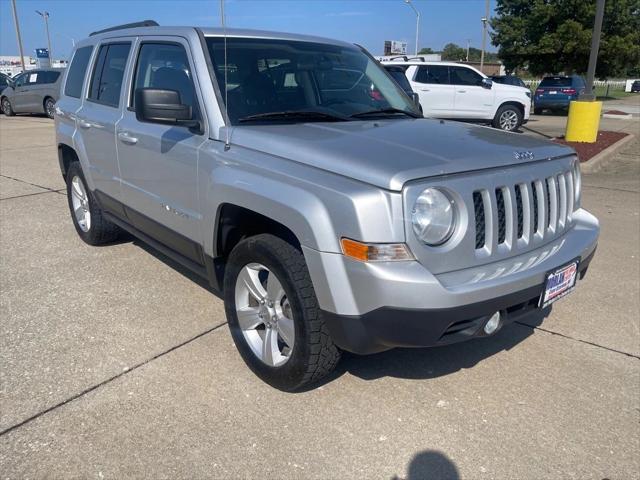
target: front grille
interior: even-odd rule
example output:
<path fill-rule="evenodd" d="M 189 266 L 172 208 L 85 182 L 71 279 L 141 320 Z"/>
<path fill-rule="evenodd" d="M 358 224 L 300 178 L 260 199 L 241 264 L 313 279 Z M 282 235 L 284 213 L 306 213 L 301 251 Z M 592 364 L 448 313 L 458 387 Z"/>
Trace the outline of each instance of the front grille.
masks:
<path fill-rule="evenodd" d="M 544 238 L 560 232 L 570 224 L 574 206 L 574 189 L 572 172 L 566 172 L 528 182 L 504 186 L 490 190 L 476 190 L 473 194 L 475 217 L 475 247 L 477 251 L 488 248 L 487 253 L 492 254 L 498 246 L 511 250 L 528 245 L 535 235 Z"/>
<path fill-rule="evenodd" d="M 506 236 L 506 216 L 504 200 L 504 194 L 501 188 L 495 190 L 496 199 L 497 203 L 498 223 L 498 244 L 504 243 Z"/>
<path fill-rule="evenodd" d="M 481 192 L 477 191 L 473 193 L 473 197 L 474 205 L 476 224 L 475 241 L 475 248 L 478 249 L 482 248 L 485 244 L 485 219 L 484 204 Z"/>

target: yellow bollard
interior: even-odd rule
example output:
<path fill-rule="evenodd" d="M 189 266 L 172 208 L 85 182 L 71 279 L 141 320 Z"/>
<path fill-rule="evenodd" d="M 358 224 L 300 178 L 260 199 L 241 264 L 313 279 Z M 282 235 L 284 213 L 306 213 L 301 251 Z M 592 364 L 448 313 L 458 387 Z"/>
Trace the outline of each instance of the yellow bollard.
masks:
<path fill-rule="evenodd" d="M 602 105 L 602 101 L 571 101 L 570 104 L 565 135 L 565 141 L 591 143 L 596 142 Z"/>

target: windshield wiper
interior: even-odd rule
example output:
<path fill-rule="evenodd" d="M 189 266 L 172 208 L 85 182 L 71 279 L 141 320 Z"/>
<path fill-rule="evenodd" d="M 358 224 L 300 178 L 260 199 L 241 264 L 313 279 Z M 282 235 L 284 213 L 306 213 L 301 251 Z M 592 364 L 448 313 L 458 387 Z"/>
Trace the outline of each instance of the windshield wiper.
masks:
<path fill-rule="evenodd" d="M 410 111 L 394 108 L 388 108 L 384 109 L 380 109 L 361 112 L 350 115 L 350 118 L 359 118 L 363 117 L 380 115 L 397 114 L 404 114 L 413 118 L 422 118 L 422 116 L 416 113 Z"/>
<path fill-rule="evenodd" d="M 330 121 L 347 121 L 348 117 L 330 113 L 310 110 L 302 110 L 298 111 L 291 111 L 269 112 L 250 115 L 239 119 L 238 122 L 242 123 L 251 121 L 291 119 Z"/>

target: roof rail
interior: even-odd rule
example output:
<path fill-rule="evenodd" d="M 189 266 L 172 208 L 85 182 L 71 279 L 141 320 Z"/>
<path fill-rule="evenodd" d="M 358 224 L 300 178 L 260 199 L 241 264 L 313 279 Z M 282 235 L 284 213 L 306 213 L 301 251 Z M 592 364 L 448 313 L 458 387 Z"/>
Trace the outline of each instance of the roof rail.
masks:
<path fill-rule="evenodd" d="M 411 57 L 407 60 L 415 60 L 423 62 L 425 62 L 425 59 L 423 57 L 417 56 L 413 56 L 415 57 Z"/>
<path fill-rule="evenodd" d="M 139 27 L 143 27 L 160 26 L 157 22 L 153 20 L 143 20 L 145 21 L 136 22 L 114 26 L 101 30 L 90 33 L 89 37 L 95 35 L 117 30 L 133 28 Z"/>

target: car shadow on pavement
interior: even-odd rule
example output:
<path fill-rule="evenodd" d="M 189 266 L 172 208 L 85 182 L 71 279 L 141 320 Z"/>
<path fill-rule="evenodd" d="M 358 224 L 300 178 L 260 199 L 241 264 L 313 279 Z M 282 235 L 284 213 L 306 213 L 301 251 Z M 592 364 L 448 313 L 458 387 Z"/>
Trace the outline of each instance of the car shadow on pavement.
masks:
<path fill-rule="evenodd" d="M 418 453 L 414 456 L 409 464 L 406 477 L 393 476 L 391 480 L 458 480 L 461 478 L 455 464 L 444 453 L 434 450 L 426 450 Z"/>
<path fill-rule="evenodd" d="M 335 372 L 321 383 L 330 382 L 347 372 L 363 380 L 373 380 L 383 377 L 424 380 L 445 376 L 474 366 L 484 360 L 502 351 L 508 351 L 534 333 L 533 327 L 541 324 L 551 311 L 550 307 L 543 310 L 536 310 L 518 319 L 517 323 L 508 324 L 492 336 L 473 339 L 463 343 L 427 348 L 399 348 L 368 356 L 360 356 L 345 352 L 342 359 Z"/>

